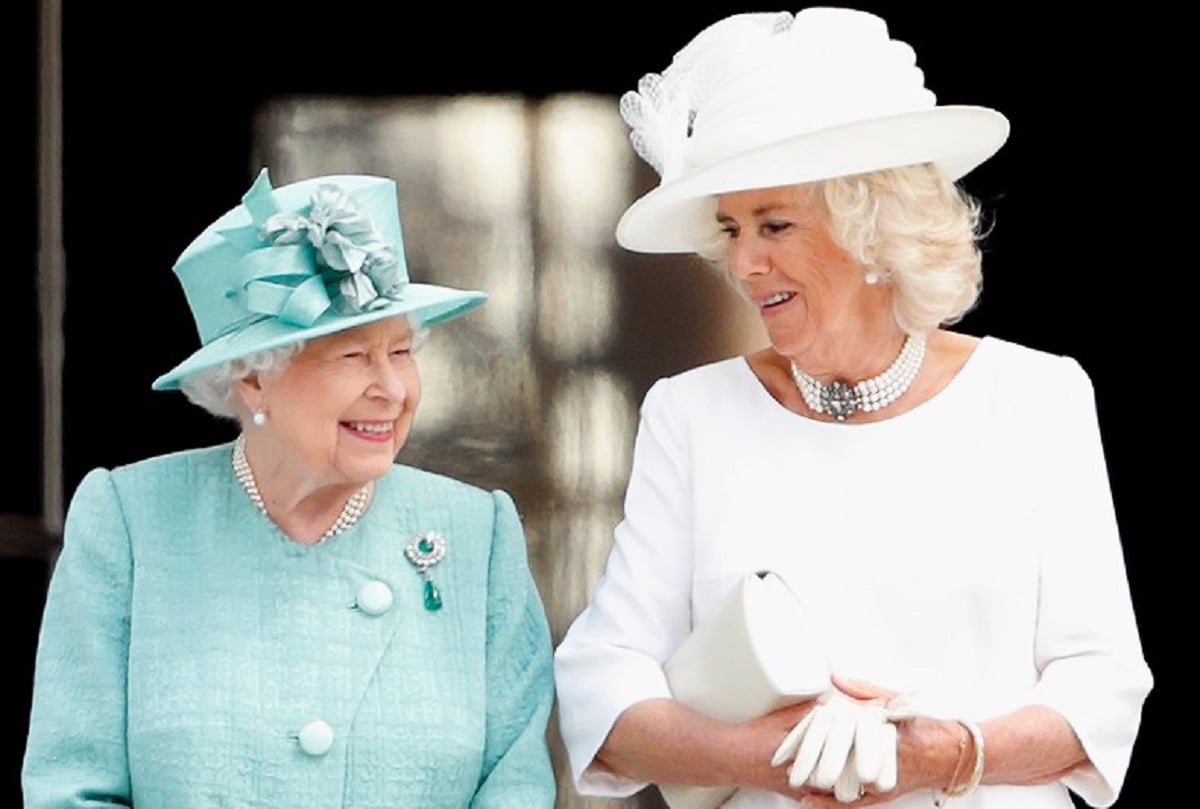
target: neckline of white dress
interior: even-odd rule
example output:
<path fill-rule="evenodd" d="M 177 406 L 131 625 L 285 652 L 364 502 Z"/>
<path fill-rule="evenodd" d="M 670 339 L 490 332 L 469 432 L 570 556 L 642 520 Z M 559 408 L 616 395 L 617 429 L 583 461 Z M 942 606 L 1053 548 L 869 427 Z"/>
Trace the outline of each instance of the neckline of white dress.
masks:
<path fill-rule="evenodd" d="M 734 358 L 754 384 L 757 393 L 767 405 L 783 416 L 812 429 L 834 429 L 842 433 L 855 432 L 860 435 L 868 431 L 897 428 L 906 425 L 912 421 L 925 418 L 928 413 L 935 412 L 959 395 L 959 391 L 967 385 L 974 374 L 973 369 L 979 365 L 979 358 L 986 345 L 990 347 L 996 339 L 984 334 L 958 371 L 943 388 L 927 400 L 904 412 L 877 421 L 863 422 L 848 422 L 826 421 L 807 417 L 786 408 L 775 398 L 755 373 L 746 354 Z"/>

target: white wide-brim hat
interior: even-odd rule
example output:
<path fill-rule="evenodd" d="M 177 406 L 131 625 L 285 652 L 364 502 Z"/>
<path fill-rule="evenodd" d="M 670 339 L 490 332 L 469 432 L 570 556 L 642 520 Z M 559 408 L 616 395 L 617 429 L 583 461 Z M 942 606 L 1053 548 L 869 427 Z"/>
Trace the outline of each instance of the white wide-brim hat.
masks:
<path fill-rule="evenodd" d="M 1000 112 L 983 106 L 937 105 L 909 44 L 889 38 L 886 23 L 875 15 L 851 9 L 811 8 L 792 13 L 735 14 L 709 26 L 682 49 L 662 74 L 647 74 L 621 101 L 621 113 L 632 128 L 630 137 L 636 150 L 660 175 L 659 185 L 635 201 L 620 218 L 616 231 L 617 243 L 630 250 L 649 253 L 694 252 L 716 234 L 716 196 L 725 193 L 800 184 L 923 163 L 934 163 L 950 180 L 958 180 L 993 155 L 1009 136 L 1009 121 Z"/>

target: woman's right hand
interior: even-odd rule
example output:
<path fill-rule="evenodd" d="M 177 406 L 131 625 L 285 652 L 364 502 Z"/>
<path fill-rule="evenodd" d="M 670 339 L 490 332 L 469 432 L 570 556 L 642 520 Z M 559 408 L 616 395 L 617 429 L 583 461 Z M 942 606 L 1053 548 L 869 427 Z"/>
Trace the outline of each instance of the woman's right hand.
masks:
<path fill-rule="evenodd" d="M 778 766 L 791 762 L 788 771 L 789 784 L 794 788 L 812 787 L 821 790 L 830 790 L 843 802 L 855 801 L 868 788 L 878 792 L 888 792 L 895 787 L 897 779 L 897 728 L 890 722 L 882 704 L 851 699 L 833 690 L 820 697 L 819 704 L 792 729 L 773 755 L 772 764 Z"/>
<path fill-rule="evenodd" d="M 819 704 L 819 698 L 813 698 L 796 704 L 783 707 L 742 724 L 755 766 L 746 775 L 746 781 L 738 786 L 779 792 L 793 798 L 803 795 L 803 791 L 793 789 L 789 784 L 789 762 L 783 762 L 777 765 L 772 762 L 780 747 L 791 732 L 806 719 Z"/>

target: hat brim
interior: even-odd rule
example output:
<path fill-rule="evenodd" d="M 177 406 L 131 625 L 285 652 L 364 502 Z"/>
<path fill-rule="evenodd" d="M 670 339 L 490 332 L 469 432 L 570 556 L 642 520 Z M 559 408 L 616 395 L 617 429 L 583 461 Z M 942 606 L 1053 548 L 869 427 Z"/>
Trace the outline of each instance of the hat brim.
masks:
<path fill-rule="evenodd" d="M 408 282 L 404 288 L 403 298 L 386 306 L 355 315 L 324 314 L 309 327 L 296 326 L 274 318 L 265 318 L 231 334 L 212 340 L 170 371 L 157 378 L 152 384 L 153 390 L 178 390 L 182 380 L 193 373 L 258 352 L 347 330 L 362 325 L 395 316 L 416 315 L 426 327 L 449 321 L 482 304 L 487 298 L 484 292 Z"/>
<path fill-rule="evenodd" d="M 936 164 L 953 180 L 959 179 L 992 156 L 1006 142 L 1010 126 L 1006 117 L 991 108 L 964 105 L 939 107 L 831 127 L 760 146 L 663 183 L 636 200 L 622 215 L 616 229 L 617 243 L 629 250 L 647 253 L 693 252 L 715 233 L 716 196 L 724 193 L 801 184 L 927 162 Z"/>

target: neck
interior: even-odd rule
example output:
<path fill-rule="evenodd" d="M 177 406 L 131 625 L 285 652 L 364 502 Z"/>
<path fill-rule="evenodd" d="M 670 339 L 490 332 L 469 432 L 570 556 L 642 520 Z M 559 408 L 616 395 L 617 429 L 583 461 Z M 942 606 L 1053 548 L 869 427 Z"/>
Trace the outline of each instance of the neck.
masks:
<path fill-rule="evenodd" d="M 289 463 L 266 450 L 254 437 L 243 434 L 243 450 L 253 485 L 261 500 L 261 508 L 272 521 L 291 538 L 306 544 L 314 544 L 326 538 L 326 533 L 343 514 L 350 499 L 367 487 L 352 483 L 324 483 L 314 478 L 295 474 L 300 465 Z"/>
<path fill-rule="evenodd" d="M 268 439 L 257 434 L 257 429 L 244 433 L 244 452 L 253 472 L 256 484 L 269 510 L 278 509 L 283 512 L 320 510 L 322 504 L 337 502 L 339 508 L 346 497 L 361 488 L 362 484 L 344 482 L 332 483 L 323 477 L 309 472 L 304 465 L 289 456 L 273 451 L 268 445 Z"/>
<path fill-rule="evenodd" d="M 858 327 L 848 334 L 834 336 L 805 347 L 802 351 L 786 356 L 787 360 L 815 379 L 825 383 L 839 381 L 850 384 L 876 376 L 891 366 L 899 354 L 908 335 L 889 321 L 888 325 L 877 328 Z"/>

